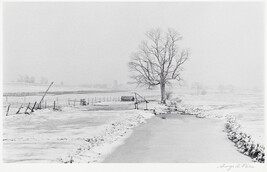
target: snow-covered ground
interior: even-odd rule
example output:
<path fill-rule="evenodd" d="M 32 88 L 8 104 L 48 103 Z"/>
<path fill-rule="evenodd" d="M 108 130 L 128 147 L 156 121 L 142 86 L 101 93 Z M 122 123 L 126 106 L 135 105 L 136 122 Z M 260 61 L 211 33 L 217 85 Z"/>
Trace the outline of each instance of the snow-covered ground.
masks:
<path fill-rule="evenodd" d="M 22 103 L 24 107 L 29 103 L 39 102 L 41 97 L 37 95 L 33 96 L 13 97 L 3 98 L 3 155 L 4 162 L 99 162 L 118 145 L 122 144 L 124 139 L 128 137 L 131 133 L 131 128 L 135 127 L 144 122 L 146 118 L 153 116 L 152 111 L 144 111 L 145 107 L 145 102 L 138 106 L 142 110 L 134 110 L 134 106 L 133 102 L 120 102 L 119 98 L 124 95 L 129 96 L 134 95 L 133 90 L 121 92 L 92 92 L 84 94 L 49 94 L 44 98 L 50 108 L 55 100 L 57 106 L 63 111 L 53 111 L 51 108 L 37 111 L 29 115 L 23 114 L 15 114 Z M 179 88 L 173 88 L 173 93 L 172 98 L 178 98 L 182 100 L 180 104 L 187 108 L 201 109 L 205 117 L 218 117 L 224 120 L 227 115 L 233 115 L 241 125 L 243 130 L 259 143 L 264 143 L 264 98 L 263 94 L 244 90 L 239 92 L 231 93 L 221 93 L 214 91 L 208 91 L 206 95 L 197 95 L 189 89 Z M 164 106 L 157 104 L 160 97 L 158 90 L 138 90 L 137 92 L 149 100 L 148 109 L 153 110 L 158 113 L 164 113 Z M 89 100 L 89 105 L 85 106 L 79 106 L 79 99 L 84 99 Z M 9 115 L 5 116 L 8 104 L 11 104 Z M 68 100 L 76 100 L 77 101 L 75 107 L 73 101 L 68 104 Z M 67 91 L 62 87 L 58 87 L 58 91 Z M 71 88 L 72 91 L 79 91 L 80 88 Z M 19 88 L 25 90 L 30 88 Z M 22 109 L 22 113 L 26 109 Z"/>
<path fill-rule="evenodd" d="M 229 93 L 213 93 L 205 95 L 181 94 L 175 95 L 182 99 L 182 104 L 186 106 L 196 109 L 198 108 L 202 110 L 202 114 L 206 117 L 212 117 L 221 118 L 225 120 L 227 116 L 234 116 L 239 124 L 241 125 L 242 131 L 252 136 L 253 139 L 263 145 L 264 145 L 264 135 L 265 131 L 264 118 L 264 97 L 263 93 L 248 91 L 241 91 L 243 92 Z"/>
<path fill-rule="evenodd" d="M 62 111 L 52 111 L 50 110 L 36 111 L 30 115 L 21 114 L 17 115 L 11 115 L 3 118 L 4 127 L 3 140 L 3 158 L 4 162 L 87 162 L 100 162 L 103 157 L 109 152 L 114 149 L 117 145 L 122 143 L 125 138 L 130 135 L 131 131 L 130 129 L 144 122 L 146 118 L 152 117 L 152 113 L 135 110 L 131 110 L 93 111 L 86 108 L 63 108 Z M 132 109 L 132 104 L 123 104 L 127 108 Z"/>
<path fill-rule="evenodd" d="M 26 83 L 5 83 L 3 86 L 3 92 L 6 93 L 16 93 L 31 92 L 29 93 L 38 92 L 42 92 L 46 91 L 50 83 L 44 85 L 40 84 Z M 103 91 L 106 89 L 101 89 L 91 88 L 79 86 L 60 85 L 53 84 L 51 88 L 50 89 L 51 92 L 62 91 Z"/>

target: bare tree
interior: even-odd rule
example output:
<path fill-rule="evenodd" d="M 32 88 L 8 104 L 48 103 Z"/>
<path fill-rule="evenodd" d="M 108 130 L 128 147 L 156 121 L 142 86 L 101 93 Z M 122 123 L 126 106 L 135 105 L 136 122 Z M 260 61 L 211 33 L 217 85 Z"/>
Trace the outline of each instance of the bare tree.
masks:
<path fill-rule="evenodd" d="M 182 79 L 180 74 L 182 70 L 182 66 L 188 58 L 189 54 L 188 50 L 178 48 L 178 42 L 183 38 L 177 32 L 172 29 L 168 29 L 167 33 L 163 33 L 160 29 L 152 29 L 146 33 L 147 40 L 143 41 L 140 45 L 138 51 L 132 54 L 131 59 L 128 65 L 133 78 L 139 86 L 148 86 L 148 88 L 158 85 L 160 85 L 161 93 L 161 103 L 165 103 L 166 98 L 165 92 L 166 84 L 170 84 L 170 80 L 176 80 L 181 81 Z"/>

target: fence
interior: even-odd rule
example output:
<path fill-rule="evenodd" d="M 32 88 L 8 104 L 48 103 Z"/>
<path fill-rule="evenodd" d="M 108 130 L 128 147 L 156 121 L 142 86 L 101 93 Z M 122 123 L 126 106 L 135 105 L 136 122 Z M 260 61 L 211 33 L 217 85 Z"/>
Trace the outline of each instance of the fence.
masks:
<path fill-rule="evenodd" d="M 82 94 L 79 95 L 75 94 L 75 96 L 67 97 L 69 95 L 61 95 L 57 96 L 49 95 L 44 98 L 44 95 L 41 100 L 40 102 L 40 96 L 7 96 L 3 97 L 3 99 L 4 109 L 6 106 L 6 115 L 7 117 L 10 113 L 15 114 L 19 114 L 23 113 L 25 114 L 29 114 L 39 109 L 48 109 L 59 110 L 64 107 L 72 107 L 96 105 L 96 104 L 106 102 L 116 102 L 121 101 L 121 97 L 133 97 L 133 96 L 101 96 L 89 97 L 85 98 L 86 95 L 82 95 Z M 134 102 L 133 104 L 135 109 L 141 109 L 148 110 L 148 105 L 149 101 L 143 96 L 135 92 L 134 92 Z"/>
<path fill-rule="evenodd" d="M 139 104 L 144 103 L 145 103 L 145 107 L 144 110 L 148 110 L 148 104 L 149 102 L 146 98 L 135 92 L 134 94 L 135 96 L 135 109 L 139 109 Z"/>
<path fill-rule="evenodd" d="M 20 97 L 10 96 L 11 97 L 6 96 L 4 97 L 3 106 L 7 108 L 6 113 L 6 117 L 10 114 L 29 114 L 35 111 L 35 110 L 44 109 L 48 109 L 59 110 L 63 107 L 67 107 L 70 106 L 74 107 L 79 106 L 85 106 L 94 105 L 98 103 L 105 102 L 116 102 L 120 101 L 120 97 L 116 96 L 95 97 L 85 98 L 66 98 L 53 97 L 49 96 L 45 99 L 44 99 L 39 102 L 37 99 L 41 97 L 27 96 Z"/>
<path fill-rule="evenodd" d="M 120 97 L 114 97 L 111 96 L 107 97 L 98 97 L 90 98 L 84 99 L 86 98 L 80 99 L 72 99 L 68 98 L 68 105 L 71 105 L 76 106 L 79 102 L 79 105 L 92 105 L 96 103 L 107 102 L 116 102 L 120 101 Z"/>

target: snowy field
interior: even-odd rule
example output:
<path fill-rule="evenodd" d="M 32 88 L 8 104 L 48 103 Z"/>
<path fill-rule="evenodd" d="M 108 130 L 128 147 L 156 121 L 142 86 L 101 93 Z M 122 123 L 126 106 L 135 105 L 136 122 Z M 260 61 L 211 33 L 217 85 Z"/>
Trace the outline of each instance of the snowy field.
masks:
<path fill-rule="evenodd" d="M 42 95 L 24 96 L 10 96 L 3 98 L 3 158 L 4 162 L 61 162 L 65 163 L 74 162 L 100 162 L 108 152 L 112 151 L 117 146 L 122 143 L 125 138 L 131 133 L 131 128 L 145 122 L 145 119 L 152 116 L 151 112 L 147 112 L 134 110 L 134 102 L 120 102 L 120 96 L 127 95 L 133 95 L 132 91 L 118 91 L 118 92 L 107 90 L 90 90 L 90 93 L 78 94 L 76 92 L 81 90 L 77 87 L 66 90 L 64 86 L 57 90 L 50 89 L 55 92 L 61 92 L 58 94 L 47 94 L 43 102 L 48 107 L 34 112 L 29 115 L 23 113 L 30 102 L 32 106 L 35 101 L 39 102 Z M 33 88 L 32 93 L 40 92 L 37 90 L 46 90 L 43 87 L 31 85 L 30 88 L 20 88 L 24 93 Z M 10 93 L 20 93 L 15 90 L 16 86 L 12 85 L 12 88 L 5 88 L 11 92 L 4 92 L 8 95 Z M 89 100 L 89 105 L 81 106 L 79 100 L 84 99 Z M 56 106 L 61 111 L 53 111 L 52 105 L 55 100 Z M 62 94 L 60 93 L 71 90 L 73 94 Z M 6 111 L 9 103 L 11 106 L 7 117 Z M 21 105 L 23 106 L 18 115 L 16 113 Z M 144 105 L 140 105 L 140 108 L 144 108 Z M 73 100 L 77 100 L 75 104 Z"/>
<path fill-rule="evenodd" d="M 3 97 L 3 158 L 4 162 L 61 162 L 65 163 L 74 162 L 101 162 L 107 154 L 114 150 L 118 145 L 123 144 L 123 140 L 130 136 L 132 128 L 144 123 L 146 119 L 152 117 L 152 110 L 156 108 L 160 108 L 157 101 L 160 98 L 158 90 L 139 90 L 138 93 L 151 101 L 148 106 L 149 111 L 144 111 L 145 103 L 143 103 L 139 106 L 140 110 L 134 110 L 134 106 L 133 102 L 120 102 L 119 97 L 125 95 L 134 95 L 132 91 L 122 91 L 116 92 L 112 91 L 98 92 L 91 89 L 91 93 L 78 94 L 74 91 L 80 91 L 79 88 L 72 88 L 73 94 L 48 94 L 45 99 L 48 108 L 36 111 L 30 115 L 24 114 L 15 114 L 18 108 L 21 104 L 26 105 L 40 100 L 41 96 L 37 95 L 33 96 L 13 96 Z M 231 93 L 222 93 L 215 91 L 208 91 L 206 95 L 196 95 L 193 90 L 182 88 L 173 89 L 172 99 L 178 97 L 182 100 L 181 105 L 202 109 L 207 117 L 215 117 L 224 120 L 227 115 L 234 115 L 246 133 L 250 134 L 254 140 L 260 143 L 264 143 L 264 96 L 258 92 L 246 91 L 242 91 Z M 89 105 L 79 106 L 79 99 L 84 99 L 89 100 Z M 61 111 L 53 111 L 51 107 L 54 101 Z M 9 115 L 5 116 L 8 104 L 11 104 Z M 68 102 L 71 100 L 77 99 L 76 105 Z M 62 86 L 58 91 L 67 91 Z M 5 89 L 13 90 L 10 87 Z M 14 90 L 10 92 L 18 92 Z M 22 113 L 26 109 L 22 109 Z"/>
<path fill-rule="evenodd" d="M 121 141 L 123 137 L 130 133 L 129 129 L 145 121 L 141 121 L 151 116 L 151 114 L 128 109 L 132 109 L 132 103 L 124 103 L 124 110 L 104 110 L 92 111 L 92 108 L 64 108 L 60 111 L 43 110 L 34 112 L 30 115 L 21 114 L 8 116 L 4 118 L 4 131 L 3 136 L 4 140 L 3 151 L 3 156 L 4 162 L 71 162 L 72 160 L 76 162 L 99 162 L 103 156 L 107 154 L 106 152 L 112 150 L 112 146 L 116 145 Z"/>
<path fill-rule="evenodd" d="M 245 90 L 240 91 L 232 93 L 223 93 L 215 92 L 205 95 L 198 96 L 193 94 L 175 94 L 182 99 L 183 104 L 187 105 L 191 107 L 202 109 L 204 111 L 205 117 L 211 117 L 222 118 L 223 121 L 228 116 L 232 116 L 236 117 L 237 121 L 241 126 L 242 131 L 252 136 L 253 139 L 263 145 L 264 145 L 264 133 L 265 129 L 264 118 L 264 94 L 260 92 L 251 91 Z"/>
<path fill-rule="evenodd" d="M 4 83 L 3 92 L 6 93 L 24 93 L 26 92 L 33 93 L 45 91 L 48 87 L 50 83 L 45 85 L 40 84 L 24 83 L 6 83 L 5 85 Z M 102 91 L 105 89 L 100 89 L 84 87 L 80 86 L 69 86 L 67 85 L 65 86 L 53 84 L 50 90 L 50 92 L 70 91 Z"/>

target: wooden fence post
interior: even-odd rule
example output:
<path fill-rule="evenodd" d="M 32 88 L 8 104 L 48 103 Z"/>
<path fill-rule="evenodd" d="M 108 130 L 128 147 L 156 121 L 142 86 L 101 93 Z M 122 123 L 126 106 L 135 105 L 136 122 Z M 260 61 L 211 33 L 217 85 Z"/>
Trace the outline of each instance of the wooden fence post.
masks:
<path fill-rule="evenodd" d="M 144 110 L 148 110 L 147 105 L 148 102 L 147 101 L 145 98 L 144 96 L 144 98 L 146 105 L 146 109 Z"/>
<path fill-rule="evenodd" d="M 53 110 L 55 110 L 56 105 L 56 101 L 54 101 Z"/>
<path fill-rule="evenodd" d="M 19 113 L 21 108 L 22 108 L 22 104 L 16 113 L 17 115 Z"/>
<path fill-rule="evenodd" d="M 42 97 L 39 104 L 39 106 L 46 95 L 48 91 L 54 82 L 52 82 L 49 86 L 45 93 Z"/>
<path fill-rule="evenodd" d="M 11 104 L 9 104 L 7 110 L 6 116 L 8 116 L 9 111 Z"/>
<path fill-rule="evenodd" d="M 138 102 L 137 97 L 135 92 L 135 106 L 136 104 L 135 108 L 138 109 Z"/>
<path fill-rule="evenodd" d="M 31 112 L 34 112 L 34 108 L 35 108 L 37 102 L 35 102 L 31 110 Z"/>
<path fill-rule="evenodd" d="M 29 109 L 30 105 L 30 101 L 24 113 L 26 114 L 28 109 Z"/>

